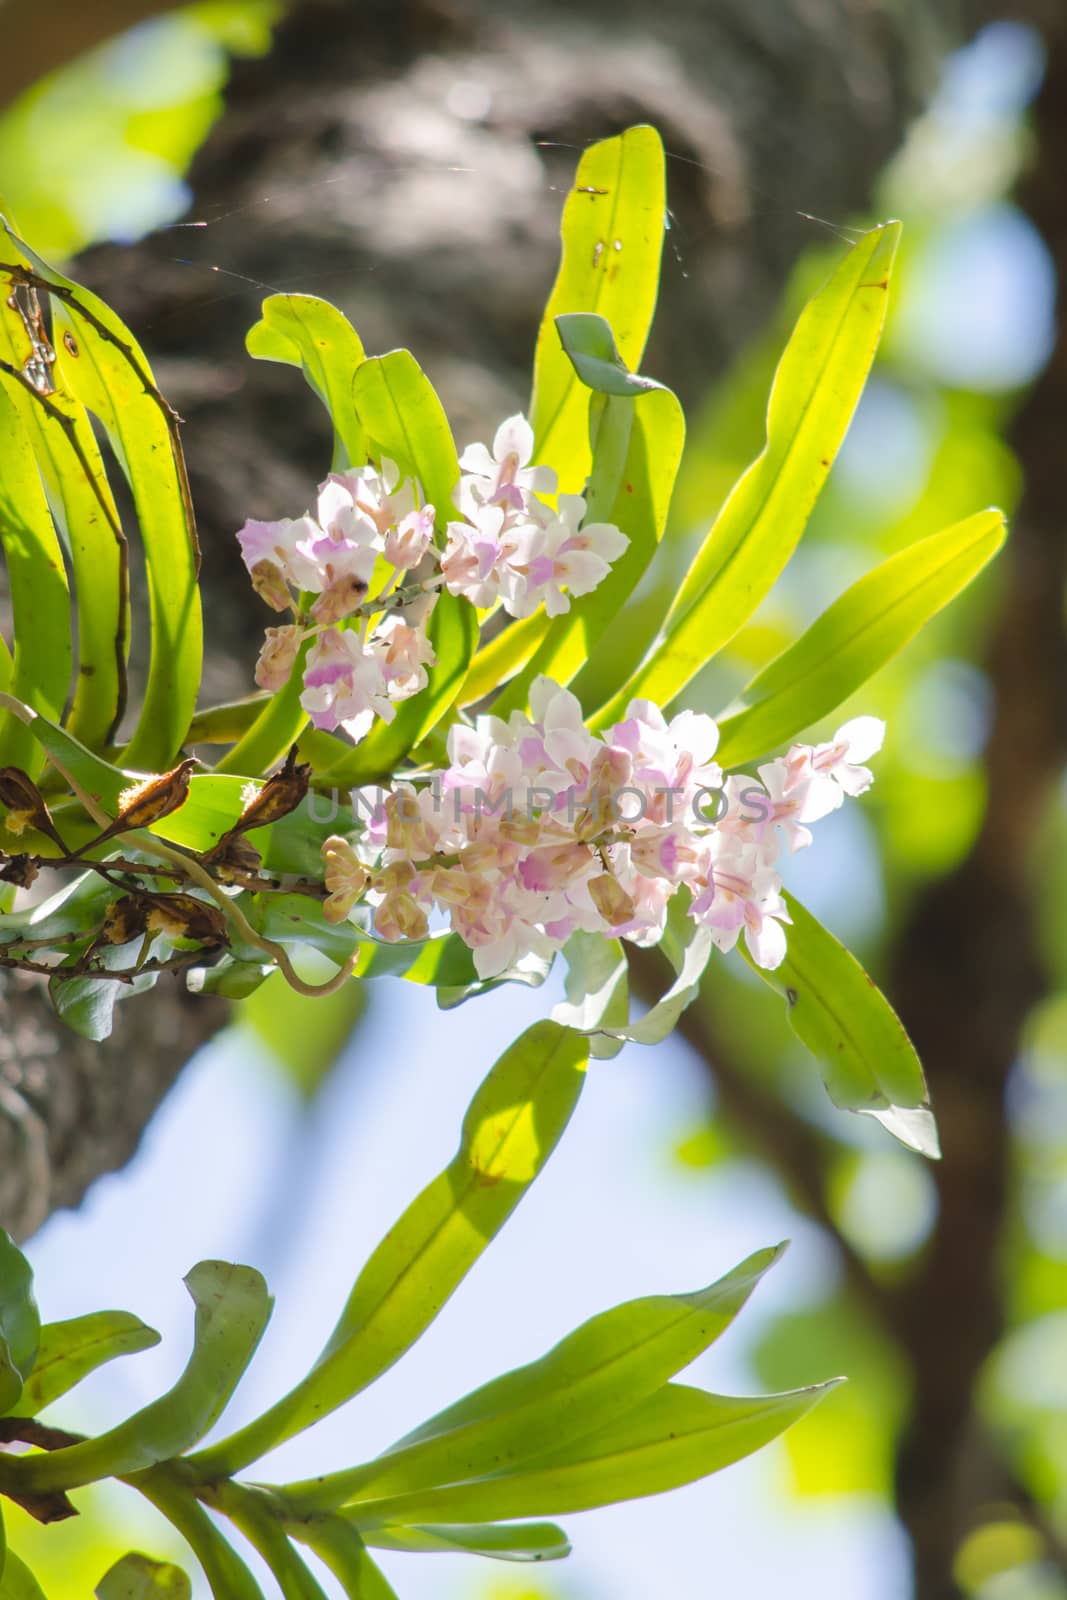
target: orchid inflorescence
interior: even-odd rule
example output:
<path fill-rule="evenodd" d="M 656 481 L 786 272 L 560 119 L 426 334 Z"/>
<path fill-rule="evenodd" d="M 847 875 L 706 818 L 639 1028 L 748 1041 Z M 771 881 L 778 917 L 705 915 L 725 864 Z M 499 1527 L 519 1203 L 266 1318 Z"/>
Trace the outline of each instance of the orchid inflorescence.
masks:
<path fill-rule="evenodd" d="M 334 835 L 324 845 L 327 918 L 337 923 L 370 908 L 376 937 L 392 942 L 427 938 L 434 917 L 444 917 L 470 950 L 480 979 L 553 956 L 577 930 L 656 945 L 664 934 L 669 902 L 686 889 L 689 915 L 720 951 L 732 949 L 742 934 L 756 964 L 772 970 L 785 958 L 788 913 L 776 864 L 783 840 L 790 852 L 811 842 L 809 827 L 873 781 L 863 763 L 881 747 L 885 726 L 875 717 L 856 717 L 820 746 L 797 745 L 750 776 L 724 774 L 714 760 L 719 731 L 711 716 L 686 710 L 669 720 L 651 700 L 631 700 L 624 717 L 599 736 L 587 729 L 578 697 L 545 676 L 532 683 L 527 712 L 454 723 L 447 736 L 448 767 L 361 793 L 355 810 L 369 819 L 351 838 Z M 501 607 L 517 619 L 542 606 L 553 617 L 599 585 L 630 540 L 611 523 L 582 523 L 587 504 L 579 494 L 554 496 L 556 473 L 532 463 L 533 432 L 521 414 L 500 424 L 491 451 L 482 443 L 465 450 L 444 548 L 434 546 L 435 509 L 391 461 L 330 475 L 319 489 L 316 518 L 246 523 L 238 536 L 255 588 L 276 610 L 294 606 L 298 621 L 269 631 L 255 674 L 262 688 L 284 687 L 304 638 L 314 639 L 303 669 L 302 703 L 316 729 L 343 729 L 357 742 L 425 684 L 434 655 L 426 627 L 440 585 L 479 608 Z"/>

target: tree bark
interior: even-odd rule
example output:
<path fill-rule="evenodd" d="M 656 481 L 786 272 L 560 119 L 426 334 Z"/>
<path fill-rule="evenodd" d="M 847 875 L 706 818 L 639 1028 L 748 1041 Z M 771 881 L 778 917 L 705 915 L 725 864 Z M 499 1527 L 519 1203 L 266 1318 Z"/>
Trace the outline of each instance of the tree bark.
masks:
<path fill-rule="evenodd" d="M 0 0 L 0 36 L 4 42 L 0 58 L 0 111 L 43 76 L 58 69 L 138 23 L 180 5 L 182 0 L 83 0 L 48 0 L 30 7 L 17 0 Z"/>
<path fill-rule="evenodd" d="M 0 1224 L 19 1241 L 28 1237 L 58 1208 L 76 1206 L 96 1177 L 121 1167 L 132 1155 L 153 1112 L 195 1049 L 223 1024 L 226 1006 L 216 1000 L 193 997 L 176 984 L 161 980 L 149 994 L 116 1007 L 116 1030 L 104 1044 L 95 1044 L 72 1033 L 57 1020 L 39 980 L 7 973 L 0 975 Z"/>

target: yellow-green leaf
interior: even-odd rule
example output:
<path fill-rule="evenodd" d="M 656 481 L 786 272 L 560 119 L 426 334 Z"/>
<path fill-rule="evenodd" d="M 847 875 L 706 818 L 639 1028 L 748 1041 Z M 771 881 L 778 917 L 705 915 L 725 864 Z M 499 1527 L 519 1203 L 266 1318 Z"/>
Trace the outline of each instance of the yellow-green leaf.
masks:
<path fill-rule="evenodd" d="M 563 210 L 561 263 L 537 337 L 530 416 L 535 436 L 535 459 L 556 468 L 561 492 L 580 492 L 589 472 L 591 459 L 586 430 L 588 395 L 560 341 L 555 319 L 562 314 L 594 311 L 609 321 L 622 362 L 633 372 L 639 368 L 656 304 L 666 215 L 665 167 L 662 142 L 656 129 L 642 125 L 591 146 L 582 157 Z"/>
<path fill-rule="evenodd" d="M 780 362 L 769 400 L 766 446 L 733 489 L 689 571 L 655 642 L 631 677 L 593 720 L 600 729 L 619 718 L 632 696 L 646 697 L 665 707 L 741 627 L 773 585 L 799 541 L 862 392 L 884 326 L 890 274 L 901 227 L 892 222 L 867 232 L 803 312 Z"/>
<path fill-rule="evenodd" d="M 301 367 L 307 382 L 328 410 L 334 427 L 333 470 L 362 466 L 366 460 L 366 438 L 354 405 L 353 386 L 356 371 L 365 359 L 362 343 L 348 319 L 332 304 L 315 296 L 291 293 L 270 295 L 262 303 L 262 317 L 246 335 L 246 347 L 253 357 Z"/>
<path fill-rule="evenodd" d="M 739 695 L 735 708 L 721 718 L 717 759 L 725 766 L 738 766 L 772 750 L 838 707 L 916 634 L 923 625 L 966 587 L 1002 546 L 1006 531 L 1002 512 L 983 511 L 892 556 L 845 591 L 796 642 L 761 671 Z"/>
<path fill-rule="evenodd" d="M 663 1492 L 700 1479 L 747 1456 L 775 1438 L 814 1406 L 833 1385 L 822 1385 L 785 1394 L 750 1398 L 725 1398 L 681 1385 L 668 1383 L 615 1422 L 516 1470 L 348 1507 L 345 1513 L 359 1528 L 458 1519 L 485 1523 L 518 1516 L 532 1517 L 576 1512 Z"/>
<path fill-rule="evenodd" d="M 790 1027 L 818 1060 L 829 1097 L 841 1108 L 872 1115 L 906 1146 L 935 1159 L 939 1154 L 937 1132 L 920 1061 L 900 1019 L 855 957 L 791 895 L 784 896 L 793 923 L 788 929 L 786 958 L 773 972 L 760 968 L 741 950 L 751 968 L 788 1002 Z"/>
<path fill-rule="evenodd" d="M 0 534 L 11 594 L 14 638 L 12 690 L 16 697 L 58 721 L 62 714 L 70 686 L 72 655 L 70 599 L 63 556 L 42 487 L 30 439 L 18 407 L 4 380 L 0 385 Z M 23 724 L 9 715 L 0 729 L 0 765 L 15 765 L 34 775 L 44 764 L 31 736 Z"/>
<path fill-rule="evenodd" d="M 214 1476 L 235 1471 L 344 1403 L 389 1368 L 428 1326 L 538 1176 L 567 1125 L 583 1085 L 588 1050 L 582 1037 L 547 1020 L 530 1027 L 499 1059 L 474 1098 L 465 1117 L 459 1150 L 450 1165 L 416 1198 L 379 1245 L 359 1275 L 339 1321 L 312 1372 L 258 1421 L 193 1458 L 201 1474 Z"/>

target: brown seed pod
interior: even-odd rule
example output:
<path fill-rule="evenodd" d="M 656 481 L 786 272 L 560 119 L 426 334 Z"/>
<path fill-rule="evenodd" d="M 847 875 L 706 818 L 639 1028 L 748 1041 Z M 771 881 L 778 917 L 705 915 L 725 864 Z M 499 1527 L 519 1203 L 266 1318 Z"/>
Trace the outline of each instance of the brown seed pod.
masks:
<path fill-rule="evenodd" d="M 262 859 L 258 850 L 242 835 L 229 830 L 223 835 L 212 849 L 202 857 L 204 864 L 211 867 L 217 878 L 226 882 L 234 877 L 245 878 L 259 874 L 262 866 Z"/>
<path fill-rule="evenodd" d="M 188 796 L 191 775 L 200 763 L 194 758 L 185 758 L 172 770 L 126 791 L 120 797 L 120 813 L 113 827 L 127 829 L 147 827 L 178 809 L 184 804 Z"/>
<path fill-rule="evenodd" d="M 116 835 L 136 829 L 147 827 L 180 808 L 187 800 L 191 774 L 201 764 L 194 758 L 185 758 L 172 770 L 157 777 L 153 777 L 124 791 L 120 798 L 120 815 L 89 843 L 82 846 L 76 854 L 83 854 L 85 850 L 98 846 Z"/>
<path fill-rule="evenodd" d="M 17 835 L 22 833 L 28 825 L 52 840 L 65 853 L 67 848 L 59 835 L 48 808 L 38 787 L 23 770 L 13 766 L 0 768 L 0 803 L 8 808 L 7 828 L 10 833 Z"/>
<path fill-rule="evenodd" d="M 237 821 L 229 831 L 231 835 L 244 833 L 253 829 L 271 824 L 294 811 L 307 794 L 311 771 L 310 764 L 299 764 L 296 759 L 297 747 L 294 743 L 282 769 L 269 777 L 256 795 L 248 802 Z"/>
<path fill-rule="evenodd" d="M 0 853 L 0 860 L 3 864 L 0 868 L 0 880 L 12 883 L 18 887 L 29 888 L 37 877 L 39 870 L 38 860 L 25 852 L 7 856 Z"/>
<path fill-rule="evenodd" d="M 148 906 L 143 896 L 131 894 L 122 897 L 107 908 L 101 928 L 100 938 L 103 942 L 113 945 L 122 945 L 144 935 L 148 924 Z"/>
<path fill-rule="evenodd" d="M 226 943 L 227 934 L 225 917 L 219 908 L 190 894 L 180 893 L 145 896 L 146 908 L 146 927 L 150 931 L 164 934 L 171 938 L 184 938 L 211 945 Z"/>

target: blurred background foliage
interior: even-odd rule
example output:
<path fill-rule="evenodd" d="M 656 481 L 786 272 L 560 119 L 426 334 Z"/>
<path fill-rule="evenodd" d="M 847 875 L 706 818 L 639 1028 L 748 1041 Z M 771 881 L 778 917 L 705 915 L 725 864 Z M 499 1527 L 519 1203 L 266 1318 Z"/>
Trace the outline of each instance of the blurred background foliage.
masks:
<path fill-rule="evenodd" d="M 788 328 L 853 227 L 894 214 L 907 223 L 889 329 L 871 383 L 805 542 L 782 582 L 691 699 L 718 712 L 743 682 L 876 560 L 988 503 L 1015 510 L 1024 484 L 1012 432 L 1023 401 L 1054 349 L 1055 268 L 1041 235 L 1013 198 L 1018 178 L 1038 156 L 1029 113 L 1045 69 L 1041 35 L 1017 23 L 995 22 L 948 61 L 939 91 L 882 177 L 869 216 L 797 224 L 804 247 L 775 317 L 694 414 L 664 560 L 612 667 L 636 655 L 727 488 L 761 446 L 766 390 Z M 861 1120 L 833 1113 L 802 1050 L 741 962 L 714 962 L 686 1038 L 705 1054 L 704 1112 L 679 1129 L 668 1156 L 675 1175 L 716 1173 L 744 1184 L 757 1171 L 773 1182 L 785 1233 L 791 1211 L 814 1220 L 830 1244 L 830 1267 L 811 1301 L 763 1320 L 748 1359 L 759 1384 L 782 1387 L 839 1370 L 851 1379 L 781 1445 L 789 1470 L 781 1489 L 804 1502 L 861 1499 L 885 1518 L 893 1517 L 902 1442 L 913 1419 L 916 1346 L 901 1338 L 892 1307 L 918 1271 L 938 1223 L 938 1186 L 927 1168 Z M 1060 781 L 1023 873 L 1033 885 L 1046 992 L 1027 1017 L 1007 1086 L 1011 1176 L 997 1244 L 1003 1329 L 976 1379 L 972 1426 L 1004 1470 L 975 1477 L 953 1560 L 953 1592 L 979 1600 L 1065 1600 L 1067 1589 L 1067 781 Z M 261 0 L 191 5 L 140 26 L 35 85 L 0 115 L 0 189 L 24 233 L 45 254 L 63 258 L 98 240 L 125 241 L 180 219 L 188 202 L 183 172 L 220 110 L 230 56 L 266 52 L 281 6 Z M 1005 579 L 998 563 L 836 719 L 863 710 L 886 718 L 890 733 L 869 800 L 833 819 L 815 866 L 798 857 L 787 880 L 880 977 L 889 973 L 917 897 L 969 858 L 985 816 L 993 688 L 985 669 L 989 632 Z M 293 1076 L 298 1120 L 361 1017 L 359 992 L 312 1005 L 272 981 L 241 1007 L 236 1027 L 253 1052 Z M 83 1572 L 102 1570 L 130 1541 L 113 1496 L 102 1494 L 62 1539 L 21 1519 L 12 1530 L 58 1600 L 85 1594 Z M 464 1592 L 489 1600 L 594 1594 L 565 1573 L 553 1581 L 475 1580 Z"/>

